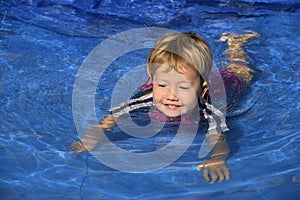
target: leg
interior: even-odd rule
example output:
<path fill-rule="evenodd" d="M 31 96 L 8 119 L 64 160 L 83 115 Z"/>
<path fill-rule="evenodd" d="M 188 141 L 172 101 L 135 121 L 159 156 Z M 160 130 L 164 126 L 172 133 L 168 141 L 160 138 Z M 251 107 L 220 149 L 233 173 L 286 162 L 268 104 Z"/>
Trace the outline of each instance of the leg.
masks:
<path fill-rule="evenodd" d="M 236 49 L 240 48 L 243 44 L 247 43 L 249 39 L 251 39 L 259 37 L 259 34 L 255 32 L 251 32 L 244 34 L 238 34 L 230 32 L 224 32 L 221 37 L 220 39 L 221 41 L 225 41 L 227 40 L 228 45 L 228 49 Z"/>
<path fill-rule="evenodd" d="M 233 73 L 243 81 L 243 82 L 248 83 L 250 82 L 253 76 L 252 73 L 253 71 L 247 66 L 248 62 L 248 55 L 244 50 L 242 47 L 244 44 L 248 42 L 248 40 L 254 38 L 259 37 L 259 34 L 254 32 L 250 32 L 250 33 L 243 34 L 229 33 L 223 33 L 220 39 L 222 41 L 227 41 L 228 47 L 228 48 L 224 53 L 226 54 L 227 64 L 227 68 L 226 66 L 227 71 Z"/>

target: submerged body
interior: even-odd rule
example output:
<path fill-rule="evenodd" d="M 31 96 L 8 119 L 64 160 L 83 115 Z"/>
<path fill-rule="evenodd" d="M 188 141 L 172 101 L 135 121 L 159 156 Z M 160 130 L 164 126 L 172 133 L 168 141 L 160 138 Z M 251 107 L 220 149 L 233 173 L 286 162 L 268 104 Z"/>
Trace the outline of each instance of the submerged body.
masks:
<path fill-rule="evenodd" d="M 149 80 L 140 88 L 148 92 L 119 106 L 110 109 L 111 113 L 106 116 L 102 119 L 100 124 L 92 127 L 81 141 L 73 143 L 70 150 L 80 152 L 88 150 L 93 150 L 97 144 L 101 141 L 99 131 L 109 132 L 116 124 L 116 118 L 120 117 L 122 113 L 131 111 L 144 106 L 154 106 L 155 110 L 148 114 L 151 119 L 159 119 L 171 122 L 183 120 L 192 122 L 194 117 L 203 117 L 208 120 L 209 126 L 206 135 L 206 139 L 211 150 L 211 159 L 198 165 L 198 170 L 204 169 L 203 174 L 206 180 L 213 184 L 217 180 L 221 182 L 230 178 L 230 173 L 225 161 L 229 153 L 229 149 L 226 141 L 226 137 L 224 133 L 227 129 L 225 122 L 225 117 L 222 112 L 210 104 L 209 85 L 209 77 L 212 67 L 212 54 L 207 44 L 204 39 L 194 33 L 186 33 L 182 34 L 171 34 L 164 37 L 157 42 L 149 54 L 147 67 Z M 236 83 L 240 85 L 245 83 L 249 83 L 252 77 L 252 71 L 247 65 L 247 54 L 241 52 L 241 46 L 251 38 L 258 37 L 258 33 L 251 33 L 242 35 L 232 34 L 223 34 L 220 40 L 227 41 L 231 53 L 227 55 L 228 68 L 220 71 L 225 83 Z M 133 104 L 140 101 L 150 100 L 149 103 Z M 233 51 L 236 46 L 237 51 Z"/>

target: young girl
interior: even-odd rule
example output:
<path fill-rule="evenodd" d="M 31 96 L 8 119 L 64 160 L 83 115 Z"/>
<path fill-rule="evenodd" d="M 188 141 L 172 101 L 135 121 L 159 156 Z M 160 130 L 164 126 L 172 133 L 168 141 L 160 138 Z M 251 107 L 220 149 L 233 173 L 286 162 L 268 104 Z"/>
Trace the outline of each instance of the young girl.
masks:
<path fill-rule="evenodd" d="M 147 68 L 149 79 L 140 89 L 140 91 L 135 98 L 125 103 L 110 109 L 111 114 L 107 115 L 102 119 L 100 124 L 92 127 L 81 141 L 73 143 L 71 147 L 71 151 L 80 152 L 88 150 L 93 150 L 100 140 L 98 132 L 100 128 L 108 133 L 116 124 L 115 120 L 124 114 L 124 110 L 127 112 L 146 106 L 153 106 L 156 108 L 148 114 L 152 120 L 157 120 L 170 122 L 179 121 L 185 124 L 193 123 L 195 118 L 205 118 L 208 122 L 208 129 L 206 135 L 206 139 L 211 150 L 211 159 L 198 165 L 198 170 L 204 169 L 203 174 L 206 180 L 213 184 L 217 180 L 221 182 L 230 178 L 230 173 L 225 161 L 229 153 L 229 149 L 226 141 L 226 137 L 224 133 L 227 129 L 224 116 L 222 112 L 211 104 L 209 89 L 209 76 L 211 72 L 213 64 L 213 59 L 211 51 L 204 39 L 195 33 L 190 32 L 182 34 L 178 33 L 166 35 L 157 42 L 152 49 L 148 57 Z M 247 67 L 247 55 L 241 47 L 245 43 L 251 38 L 257 37 L 258 33 L 251 33 L 240 35 L 229 33 L 224 33 L 221 38 L 222 41 L 228 41 L 229 48 L 225 52 L 227 56 L 227 66 L 225 70 L 219 70 L 226 88 L 234 83 L 240 85 L 249 83 L 252 77 L 252 73 L 251 69 Z"/>

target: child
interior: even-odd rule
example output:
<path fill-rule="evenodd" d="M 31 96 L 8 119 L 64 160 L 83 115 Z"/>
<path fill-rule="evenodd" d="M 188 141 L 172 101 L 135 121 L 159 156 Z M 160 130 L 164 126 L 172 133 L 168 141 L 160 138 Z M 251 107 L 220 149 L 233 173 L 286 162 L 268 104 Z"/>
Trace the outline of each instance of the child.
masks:
<path fill-rule="evenodd" d="M 73 143 L 71 147 L 71 151 L 80 152 L 93 149 L 101 139 L 98 133 L 99 129 L 106 131 L 110 131 L 116 124 L 115 119 L 119 117 L 123 114 L 135 109 L 146 106 L 154 105 L 155 110 L 148 114 L 152 120 L 158 120 L 170 122 L 179 121 L 186 123 L 192 122 L 195 117 L 202 117 L 206 118 L 210 124 L 206 135 L 206 139 L 211 150 L 211 159 L 198 165 L 198 170 L 204 169 L 203 174 L 206 180 L 212 183 L 229 179 L 230 173 L 225 161 L 229 153 L 229 149 L 226 141 L 226 137 L 224 133 L 227 129 L 222 113 L 210 103 L 209 84 L 209 77 L 213 64 L 213 60 L 211 51 L 208 45 L 203 38 L 191 32 L 182 34 L 177 33 L 167 35 L 157 41 L 149 54 L 147 64 L 147 68 L 149 79 L 141 88 L 141 94 L 136 98 L 118 106 L 110 109 L 111 114 L 107 115 L 102 119 L 100 124 L 92 127 L 81 141 Z M 251 69 L 247 67 L 247 55 L 241 47 L 247 40 L 258 36 L 257 32 L 241 35 L 227 33 L 222 35 L 221 40 L 223 41 L 227 40 L 229 48 L 226 52 L 228 67 L 224 70 L 220 70 L 221 75 L 225 78 L 224 82 L 229 84 L 231 80 L 238 80 L 239 84 L 249 83 L 252 77 L 252 73 Z M 200 108 L 201 113 L 194 112 Z M 216 117 L 220 119 L 215 120 Z"/>

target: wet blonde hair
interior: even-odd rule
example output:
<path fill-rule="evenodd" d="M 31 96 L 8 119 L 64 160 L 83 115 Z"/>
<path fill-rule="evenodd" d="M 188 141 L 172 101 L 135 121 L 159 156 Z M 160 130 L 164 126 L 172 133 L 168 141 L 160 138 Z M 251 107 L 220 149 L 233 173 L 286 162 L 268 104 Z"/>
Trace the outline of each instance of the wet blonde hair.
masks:
<path fill-rule="evenodd" d="M 157 64 L 162 64 L 167 63 L 171 69 L 180 70 L 179 67 L 180 64 L 185 63 L 194 70 L 196 70 L 204 81 L 208 84 L 208 79 L 213 63 L 213 57 L 210 49 L 206 41 L 201 37 L 195 33 L 191 32 L 185 33 L 175 33 L 166 35 L 162 38 L 156 42 L 150 53 L 148 57 L 147 64 L 147 71 L 151 79 L 157 67 Z"/>

